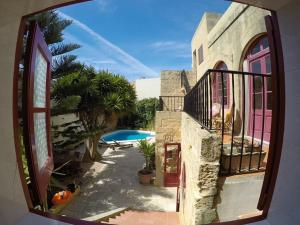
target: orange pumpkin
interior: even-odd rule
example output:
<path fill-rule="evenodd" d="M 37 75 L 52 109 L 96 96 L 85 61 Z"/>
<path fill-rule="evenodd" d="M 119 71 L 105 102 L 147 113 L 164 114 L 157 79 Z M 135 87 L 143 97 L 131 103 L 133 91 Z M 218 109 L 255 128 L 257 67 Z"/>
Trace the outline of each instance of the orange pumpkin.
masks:
<path fill-rule="evenodd" d="M 51 201 L 54 205 L 59 205 L 64 204 L 69 201 L 70 197 L 71 199 L 72 193 L 69 191 L 63 191 L 56 193 L 53 197 Z"/>

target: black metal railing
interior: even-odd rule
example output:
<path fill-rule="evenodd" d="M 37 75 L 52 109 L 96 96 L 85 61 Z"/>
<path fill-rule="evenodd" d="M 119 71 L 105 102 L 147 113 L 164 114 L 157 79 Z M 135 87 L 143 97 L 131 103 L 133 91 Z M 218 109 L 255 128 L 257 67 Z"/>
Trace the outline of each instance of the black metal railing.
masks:
<path fill-rule="evenodd" d="M 181 111 L 183 110 L 184 100 L 184 96 L 160 96 L 159 99 L 159 110 L 162 111 Z"/>
<path fill-rule="evenodd" d="M 184 111 L 196 120 L 203 128 L 220 135 L 221 143 L 220 175 L 226 175 L 263 171 L 265 168 L 267 155 L 269 146 L 268 142 L 270 137 L 270 124 L 272 113 L 270 105 L 272 101 L 271 80 L 271 75 L 236 71 L 220 70 L 208 70 L 191 90 L 184 98 Z"/>

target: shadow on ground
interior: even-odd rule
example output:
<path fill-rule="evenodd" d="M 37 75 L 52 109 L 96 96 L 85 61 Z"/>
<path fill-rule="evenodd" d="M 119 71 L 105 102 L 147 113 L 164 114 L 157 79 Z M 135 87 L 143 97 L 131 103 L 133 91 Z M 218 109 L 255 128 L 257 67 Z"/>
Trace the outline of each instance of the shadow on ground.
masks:
<path fill-rule="evenodd" d="M 144 186 L 138 183 L 137 172 L 143 167 L 144 161 L 144 157 L 135 146 L 131 148 L 111 150 L 113 149 L 100 149 L 103 153 L 103 158 L 100 162 L 88 163 L 84 163 L 82 166 L 86 172 L 81 179 L 81 194 L 73 199 L 70 205 L 61 212 L 61 214 L 75 218 L 83 218 L 95 215 L 123 207 L 131 207 L 138 210 L 159 211 L 175 211 L 176 192 L 176 188 L 166 188 L 151 186 Z"/>

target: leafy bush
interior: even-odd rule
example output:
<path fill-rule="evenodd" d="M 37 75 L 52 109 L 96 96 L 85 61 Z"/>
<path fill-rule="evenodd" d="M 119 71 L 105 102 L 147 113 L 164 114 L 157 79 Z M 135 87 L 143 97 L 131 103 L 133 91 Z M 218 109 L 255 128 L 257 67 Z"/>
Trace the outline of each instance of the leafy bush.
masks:
<path fill-rule="evenodd" d="M 121 128 L 126 128 L 141 129 L 152 130 L 154 129 L 154 125 L 155 113 L 158 108 L 158 99 L 156 98 L 148 98 L 136 102 L 136 106 L 135 111 L 128 116 L 119 121 L 118 127 Z"/>

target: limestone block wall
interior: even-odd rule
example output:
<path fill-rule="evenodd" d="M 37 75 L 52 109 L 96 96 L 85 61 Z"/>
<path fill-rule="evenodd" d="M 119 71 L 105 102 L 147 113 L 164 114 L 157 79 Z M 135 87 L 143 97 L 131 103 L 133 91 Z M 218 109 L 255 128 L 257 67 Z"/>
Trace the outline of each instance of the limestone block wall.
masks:
<path fill-rule="evenodd" d="M 214 199 L 217 192 L 217 186 L 219 167 L 219 162 L 221 150 L 220 145 L 221 141 L 219 137 L 201 128 L 200 124 L 183 111 L 182 115 L 181 136 L 181 145 L 182 153 L 181 151 L 182 162 L 181 171 L 185 170 L 185 179 L 186 183 L 184 189 L 183 180 L 183 175 L 181 175 L 180 194 L 180 221 L 182 225 L 194 225 L 211 223 L 216 220 L 217 216 L 216 210 L 214 207 Z"/>
<path fill-rule="evenodd" d="M 159 186 L 163 186 L 164 184 L 163 180 L 164 168 L 164 144 L 167 143 L 176 143 L 181 142 L 181 116 L 182 112 L 157 111 L 156 114 L 155 120 L 156 142 L 156 174 L 155 185 Z"/>
<path fill-rule="evenodd" d="M 188 71 L 170 70 L 166 70 L 161 72 L 161 91 L 160 95 L 163 96 L 183 96 L 195 85 L 196 81 L 196 75 L 192 71 Z"/>

